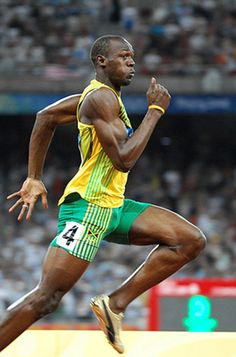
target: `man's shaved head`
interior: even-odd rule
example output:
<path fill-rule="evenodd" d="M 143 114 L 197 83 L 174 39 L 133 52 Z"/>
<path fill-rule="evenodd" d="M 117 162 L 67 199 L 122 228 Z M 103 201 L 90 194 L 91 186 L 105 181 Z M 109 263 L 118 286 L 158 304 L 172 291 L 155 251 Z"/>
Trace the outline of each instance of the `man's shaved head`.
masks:
<path fill-rule="evenodd" d="M 106 35 L 101 37 L 99 37 L 93 44 L 90 53 L 90 58 L 94 65 L 95 66 L 96 66 L 96 62 L 97 56 L 101 55 L 106 57 L 108 54 L 110 47 L 110 45 L 112 40 L 116 40 L 122 42 L 127 45 L 128 43 L 126 39 L 121 36 L 117 35 Z"/>

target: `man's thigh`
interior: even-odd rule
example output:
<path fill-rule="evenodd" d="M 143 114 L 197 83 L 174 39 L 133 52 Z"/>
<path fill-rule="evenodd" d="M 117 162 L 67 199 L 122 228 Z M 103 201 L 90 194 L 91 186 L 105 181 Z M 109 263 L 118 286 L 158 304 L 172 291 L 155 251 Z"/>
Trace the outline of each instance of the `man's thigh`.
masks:
<path fill-rule="evenodd" d="M 132 226 L 134 222 L 150 205 L 149 203 L 145 203 L 136 201 L 135 200 L 125 199 L 123 205 L 122 210 L 120 213 L 120 218 L 119 223 L 116 229 L 111 233 L 104 238 L 106 241 L 119 244 L 130 244 L 129 239 L 129 233 Z"/>
<path fill-rule="evenodd" d="M 136 218 L 133 223 L 129 232 L 129 238 L 130 244 L 139 245 L 146 245 L 157 244 L 168 245 L 170 246 L 183 243 L 183 240 L 188 239 L 189 236 L 198 228 L 181 216 L 167 209 L 157 206 L 151 205 Z"/>
<path fill-rule="evenodd" d="M 66 291 L 70 290 L 73 286 L 80 278 L 88 267 L 90 262 L 79 258 L 72 255 L 65 250 L 54 246 L 50 246 L 44 260 L 42 272 L 42 276 L 40 282 L 40 287 L 45 289 L 49 294 L 51 291 L 60 290 L 63 295 Z"/>

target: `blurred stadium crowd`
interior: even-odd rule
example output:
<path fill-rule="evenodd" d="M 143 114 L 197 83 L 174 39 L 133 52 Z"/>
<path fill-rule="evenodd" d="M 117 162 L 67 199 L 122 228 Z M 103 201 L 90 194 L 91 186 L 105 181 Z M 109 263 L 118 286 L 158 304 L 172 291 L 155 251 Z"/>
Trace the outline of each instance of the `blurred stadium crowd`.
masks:
<path fill-rule="evenodd" d="M 141 73 L 154 73 L 158 70 L 158 74 L 197 75 L 208 72 L 215 77 L 222 74 L 231 75 L 236 73 L 236 2 L 229 0 L 206 0 L 200 2 L 196 0 L 160 0 L 156 1 L 148 0 L 144 2 L 139 0 L 37 0 L 1 0 L 0 7 L 0 73 L 17 75 L 31 74 L 48 77 L 63 78 L 73 76 L 80 76 L 88 70 L 88 55 L 91 44 L 95 38 L 104 33 L 120 33 L 128 38 L 135 47 L 136 51 L 137 71 Z"/>

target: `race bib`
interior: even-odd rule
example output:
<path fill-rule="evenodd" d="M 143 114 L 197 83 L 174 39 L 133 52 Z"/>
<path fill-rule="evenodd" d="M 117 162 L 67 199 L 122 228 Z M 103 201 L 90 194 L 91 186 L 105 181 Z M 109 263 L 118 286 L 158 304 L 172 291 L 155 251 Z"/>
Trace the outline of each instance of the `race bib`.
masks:
<path fill-rule="evenodd" d="M 76 222 L 73 222 L 69 221 L 71 222 L 66 222 L 66 225 L 64 229 L 58 236 L 56 242 L 59 246 L 67 249 L 68 250 L 73 251 L 73 250 L 77 243 L 81 238 L 84 232 L 85 228 L 86 227 L 81 224 Z"/>

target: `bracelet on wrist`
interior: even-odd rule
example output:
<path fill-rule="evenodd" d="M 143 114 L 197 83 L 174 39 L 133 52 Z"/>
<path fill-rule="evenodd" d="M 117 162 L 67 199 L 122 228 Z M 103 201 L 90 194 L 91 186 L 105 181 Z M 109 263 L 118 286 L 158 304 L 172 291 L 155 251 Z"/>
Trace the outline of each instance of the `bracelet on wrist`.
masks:
<path fill-rule="evenodd" d="M 160 107 L 162 106 L 156 105 L 150 105 L 149 104 L 148 109 L 155 109 L 161 111 L 162 114 L 166 113 L 165 112 L 164 108 Z"/>

